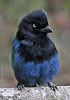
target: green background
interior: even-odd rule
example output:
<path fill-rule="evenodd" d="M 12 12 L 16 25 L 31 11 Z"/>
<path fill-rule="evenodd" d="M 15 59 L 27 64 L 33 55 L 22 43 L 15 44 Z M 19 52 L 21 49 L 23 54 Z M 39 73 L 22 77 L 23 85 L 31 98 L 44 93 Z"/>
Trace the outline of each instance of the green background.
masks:
<path fill-rule="evenodd" d="M 18 25 L 21 20 L 25 15 L 31 11 L 36 9 L 41 8 L 45 9 L 48 14 L 49 23 L 50 27 L 55 31 L 51 34 L 49 34 L 50 36 L 53 40 L 57 48 L 59 53 L 60 69 L 60 70 L 57 76 L 55 77 L 54 82 L 57 85 L 69 85 L 70 83 L 70 0 L 0 0 L 0 87 L 15 87 L 17 83 L 17 82 L 14 75 L 11 65 L 11 56 L 12 42 L 13 38 L 16 33 L 18 29 Z"/>

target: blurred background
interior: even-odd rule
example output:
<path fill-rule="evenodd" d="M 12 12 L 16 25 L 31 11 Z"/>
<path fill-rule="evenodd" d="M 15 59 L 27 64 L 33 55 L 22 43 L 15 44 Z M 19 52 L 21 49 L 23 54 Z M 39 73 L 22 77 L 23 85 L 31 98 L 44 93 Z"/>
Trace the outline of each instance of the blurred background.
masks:
<path fill-rule="evenodd" d="M 17 83 L 17 82 L 14 75 L 11 65 L 11 56 L 12 42 L 13 38 L 17 31 L 19 22 L 20 22 L 23 17 L 28 13 L 33 10 L 40 8 L 42 8 L 46 10 L 48 14 L 49 22 L 49 23 L 51 27 L 54 31 L 50 36 L 53 40 L 57 48 L 59 53 L 60 69 L 59 73 L 58 74 L 55 78 L 53 82 L 57 85 L 70 85 L 70 0 L 0 0 L 0 87 L 15 87 Z"/>

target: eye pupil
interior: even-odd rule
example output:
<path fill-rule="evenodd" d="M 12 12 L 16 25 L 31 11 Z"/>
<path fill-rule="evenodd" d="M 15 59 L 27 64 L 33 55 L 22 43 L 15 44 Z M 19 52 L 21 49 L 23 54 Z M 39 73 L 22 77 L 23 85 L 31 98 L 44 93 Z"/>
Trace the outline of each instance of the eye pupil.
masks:
<path fill-rule="evenodd" d="M 33 24 L 34 29 L 36 26 L 36 24 Z"/>

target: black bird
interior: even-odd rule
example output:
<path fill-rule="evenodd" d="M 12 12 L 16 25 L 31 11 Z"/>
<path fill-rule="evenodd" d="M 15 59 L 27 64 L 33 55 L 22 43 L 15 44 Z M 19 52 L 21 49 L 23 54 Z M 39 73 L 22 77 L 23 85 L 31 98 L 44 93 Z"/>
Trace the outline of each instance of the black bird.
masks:
<path fill-rule="evenodd" d="M 40 10 L 33 11 L 25 16 L 22 20 L 19 25 L 18 30 L 15 37 L 14 36 L 12 51 L 12 65 L 15 75 L 16 78 L 18 82 L 18 88 L 22 89 L 23 85 L 27 87 L 32 87 L 36 86 L 37 83 L 39 85 L 48 84 L 49 87 L 55 91 L 57 89 L 56 85 L 55 85 L 49 81 L 53 80 L 53 79 L 58 72 L 59 70 L 59 64 L 58 53 L 56 48 L 53 42 L 50 38 L 48 33 L 54 32 L 53 31 L 49 26 L 47 17 L 47 13 L 42 9 L 38 9 Z"/>

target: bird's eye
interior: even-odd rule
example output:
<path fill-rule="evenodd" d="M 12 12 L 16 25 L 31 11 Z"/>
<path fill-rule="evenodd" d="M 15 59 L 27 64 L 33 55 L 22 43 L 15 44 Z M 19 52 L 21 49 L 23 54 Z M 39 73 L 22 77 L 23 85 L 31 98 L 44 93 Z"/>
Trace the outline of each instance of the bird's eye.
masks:
<path fill-rule="evenodd" d="M 38 26 L 35 24 L 33 24 L 33 27 L 36 28 Z"/>

